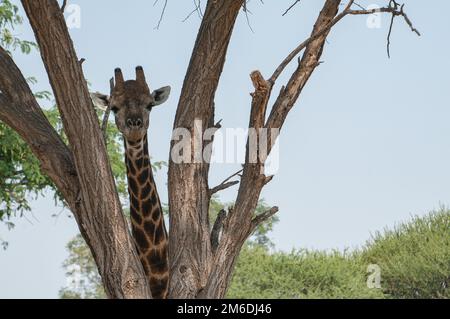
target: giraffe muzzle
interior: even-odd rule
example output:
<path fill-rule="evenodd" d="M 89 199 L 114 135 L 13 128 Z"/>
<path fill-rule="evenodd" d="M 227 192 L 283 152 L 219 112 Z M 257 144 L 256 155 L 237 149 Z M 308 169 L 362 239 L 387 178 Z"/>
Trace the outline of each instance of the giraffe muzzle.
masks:
<path fill-rule="evenodd" d="M 143 127 L 143 123 L 142 119 L 138 118 L 128 118 L 126 122 L 128 127 L 128 128 L 133 129 L 141 129 Z"/>

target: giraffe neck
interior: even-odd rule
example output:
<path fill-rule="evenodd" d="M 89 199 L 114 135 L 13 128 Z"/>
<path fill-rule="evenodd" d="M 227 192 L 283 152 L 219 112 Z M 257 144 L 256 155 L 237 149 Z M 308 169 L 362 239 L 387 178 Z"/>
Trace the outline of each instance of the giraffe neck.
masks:
<path fill-rule="evenodd" d="M 125 158 L 127 169 L 128 185 L 130 204 L 130 211 L 132 226 L 132 233 L 139 253 L 139 257 L 144 268 L 145 273 L 149 282 L 153 298 L 157 299 L 166 298 L 168 290 L 168 256 L 167 249 L 168 243 L 162 208 L 153 176 L 148 148 L 147 135 L 140 142 L 131 142 L 125 141 Z"/>

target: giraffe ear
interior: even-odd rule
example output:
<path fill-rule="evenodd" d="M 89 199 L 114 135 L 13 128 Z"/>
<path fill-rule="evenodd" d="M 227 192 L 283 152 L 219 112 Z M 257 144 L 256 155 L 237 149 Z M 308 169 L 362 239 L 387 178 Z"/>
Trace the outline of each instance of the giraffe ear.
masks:
<path fill-rule="evenodd" d="M 154 102 L 152 106 L 156 106 L 166 102 L 170 95 L 171 89 L 171 87 L 170 86 L 166 86 L 156 90 L 152 93 L 153 99 L 154 97 Z"/>
<path fill-rule="evenodd" d="M 93 93 L 91 91 L 90 96 L 92 101 L 95 108 L 97 108 L 105 112 L 109 104 L 110 97 L 101 93 L 97 92 Z"/>

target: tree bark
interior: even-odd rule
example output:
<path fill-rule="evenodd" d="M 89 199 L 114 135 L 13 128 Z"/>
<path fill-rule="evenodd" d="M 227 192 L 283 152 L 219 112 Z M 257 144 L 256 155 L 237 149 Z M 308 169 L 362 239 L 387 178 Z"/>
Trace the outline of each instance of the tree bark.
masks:
<path fill-rule="evenodd" d="M 263 187 L 273 178 L 263 175 L 264 161 L 259 158 L 255 164 L 249 160 L 249 143 L 247 143 L 247 157 L 234 209 L 230 211 L 224 224 L 221 239 L 214 258 L 211 274 L 204 292 L 205 298 L 223 298 L 229 286 L 236 261 L 243 244 L 259 224 L 277 212 L 279 208 L 275 207 L 262 216 L 254 217 L 254 213 Z M 249 126 L 258 130 L 262 128 L 281 130 L 288 113 L 298 98 L 305 84 L 318 65 L 329 31 L 328 31 L 307 46 L 297 69 L 292 75 L 286 87 L 282 89 L 273 107 L 269 118 L 265 124 L 266 111 L 273 84 L 265 80 L 258 71 L 253 72 L 251 76 L 255 89 L 253 94 Z M 327 0 L 315 24 L 312 34 L 314 34 L 333 20 L 338 11 L 341 0 Z M 269 139 L 267 147 L 269 154 L 272 147 L 272 139 Z"/>
<path fill-rule="evenodd" d="M 21 130 L 20 126 L 8 115 L 11 111 L 6 111 L 2 119 L 19 130 L 24 138 L 33 146 L 33 150 L 43 163 L 48 163 L 49 169 L 45 171 L 50 175 L 59 188 L 68 189 L 64 196 L 76 217 L 81 232 L 90 247 L 97 264 L 108 296 L 112 298 L 150 298 L 150 294 L 143 270 L 138 258 L 122 211 L 97 117 L 90 99 L 88 89 L 62 14 L 56 0 L 23 0 L 22 2 L 35 34 L 63 122 L 65 132 L 69 140 L 70 152 L 64 145 L 45 119 L 36 102 L 30 95 L 29 87 L 23 100 L 17 98 L 10 104 L 15 106 L 15 116 L 26 113 L 26 109 L 21 108 L 24 101 L 33 112 L 25 118 L 30 122 L 24 122 L 25 130 Z M 5 73 L 14 80 L 12 74 Z M 30 127 L 35 129 L 30 133 Z M 60 176 L 61 171 L 66 174 Z"/>
<path fill-rule="evenodd" d="M 209 164 L 201 160 L 196 163 L 192 163 L 186 164 L 176 164 L 171 160 L 169 164 L 169 179 L 168 183 L 170 214 L 170 241 L 169 245 L 170 265 L 170 298 L 195 298 L 200 290 L 206 285 L 211 268 L 212 255 L 208 212 L 210 199 L 208 180 Z M 225 61 L 227 50 L 238 13 L 244 0 L 225 0 L 219 1 L 209 0 L 207 5 L 184 82 L 175 118 L 174 128 L 187 128 L 194 137 L 194 124 L 196 120 L 202 125 L 201 135 L 208 128 L 214 125 L 214 98 Z M 199 149 L 200 153 L 203 154 L 203 149 Z"/>

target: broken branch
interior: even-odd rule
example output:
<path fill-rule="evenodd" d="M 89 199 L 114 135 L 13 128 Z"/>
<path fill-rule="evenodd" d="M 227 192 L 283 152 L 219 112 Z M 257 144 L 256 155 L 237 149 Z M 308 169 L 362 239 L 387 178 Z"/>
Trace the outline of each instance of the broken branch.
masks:
<path fill-rule="evenodd" d="M 276 205 L 269 210 L 263 213 L 258 215 L 254 218 L 253 219 L 251 223 L 251 233 L 260 225 L 272 217 L 277 213 L 278 213 L 279 209 Z"/>
<path fill-rule="evenodd" d="M 296 0 L 290 7 L 286 9 L 284 13 L 283 12 L 282 16 L 285 16 L 294 6 L 298 4 L 301 0 Z"/>
<path fill-rule="evenodd" d="M 223 190 L 233 186 L 239 183 L 239 181 L 233 181 L 229 182 L 232 178 L 239 175 L 243 170 L 242 168 L 241 170 L 240 170 L 229 177 L 227 178 L 217 186 L 213 188 L 210 190 L 210 194 L 211 196 L 216 193 Z"/>

